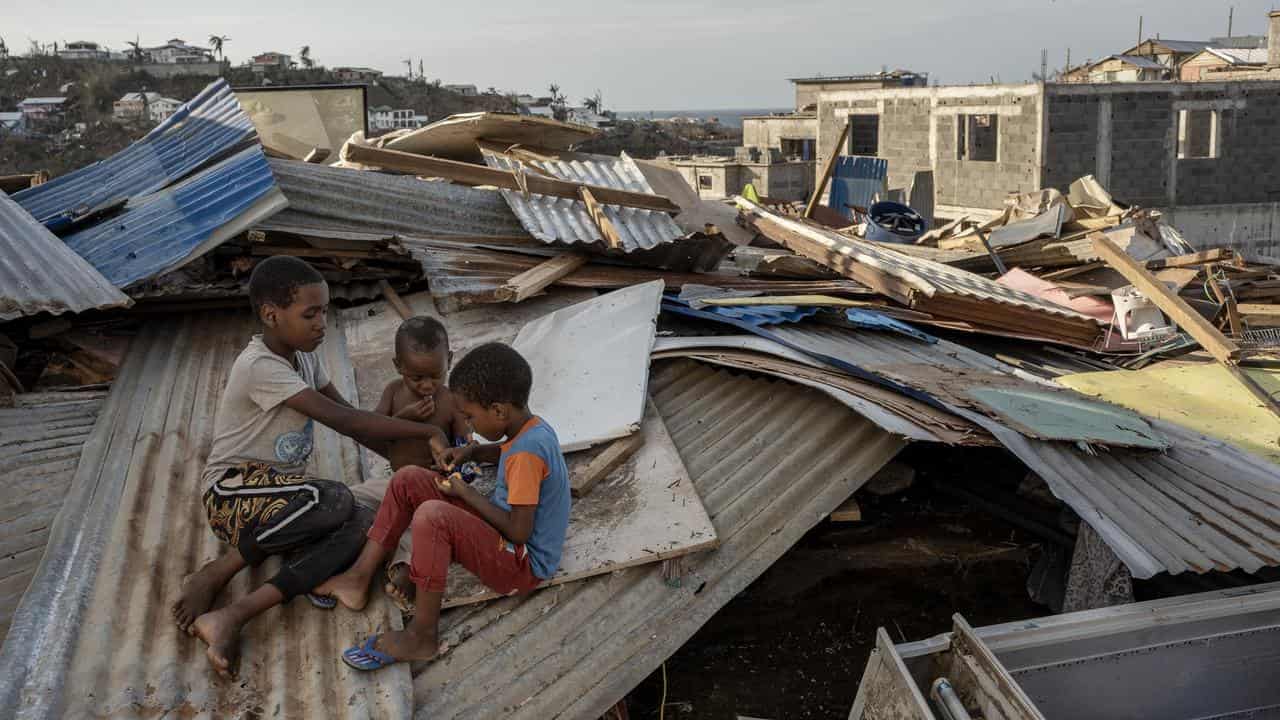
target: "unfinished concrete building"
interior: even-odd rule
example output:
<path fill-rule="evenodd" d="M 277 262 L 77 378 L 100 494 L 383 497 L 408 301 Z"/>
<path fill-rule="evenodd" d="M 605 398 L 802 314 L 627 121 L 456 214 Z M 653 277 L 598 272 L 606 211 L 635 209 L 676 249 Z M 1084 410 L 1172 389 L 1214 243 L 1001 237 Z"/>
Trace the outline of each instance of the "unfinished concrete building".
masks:
<path fill-rule="evenodd" d="M 688 156 L 667 158 L 668 162 L 675 167 L 700 197 L 712 199 L 725 198 L 742 192 L 745 185 L 751 184 L 760 195 L 783 201 L 802 201 L 811 195 L 816 177 L 814 161 L 783 158 L 778 149 L 740 147 L 733 158 L 716 156 Z"/>
<path fill-rule="evenodd" d="M 1280 247 L 1277 170 L 1280 165 L 1280 81 L 1207 83 L 1036 84 L 875 89 L 823 92 L 818 101 L 818 168 L 832 152 L 876 156 L 889 160 L 889 187 L 908 187 L 916 171 L 933 171 L 938 216 L 986 216 L 999 209 L 1008 193 L 1053 188 L 1063 190 L 1080 175 L 1093 174 L 1121 201 L 1157 208 L 1194 243 L 1228 245 L 1260 251 Z M 852 124 L 845 148 L 834 148 L 846 122 Z"/>

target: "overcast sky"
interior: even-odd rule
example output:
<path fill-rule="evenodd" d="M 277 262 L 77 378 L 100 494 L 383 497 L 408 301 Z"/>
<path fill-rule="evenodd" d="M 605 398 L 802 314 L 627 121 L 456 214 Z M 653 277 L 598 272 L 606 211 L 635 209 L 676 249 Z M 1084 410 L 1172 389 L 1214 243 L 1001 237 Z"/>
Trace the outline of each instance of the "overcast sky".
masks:
<path fill-rule="evenodd" d="M 1226 34 L 1228 7 L 1235 5 L 1235 34 L 1264 34 L 1272 0 L 853 0 L 651 0 L 618 4 L 585 0 L 385 0 L 363 3 L 346 0 L 185 0 L 60 0 L 51 4 L 0 0 L 0 33 L 12 51 L 25 51 L 32 38 L 44 42 L 87 39 L 121 50 L 137 35 L 148 46 L 174 37 L 205 45 L 210 34 L 227 35 L 226 56 L 237 64 L 256 52 L 274 50 L 296 54 L 301 45 L 311 45 L 313 58 L 326 66 L 363 65 L 402 75 L 405 58 L 422 59 L 428 78 L 537 94 L 556 81 L 574 104 L 599 88 L 609 109 L 651 110 L 786 107 L 794 100 L 788 77 L 849 74 L 901 67 L 929 73 L 934 83 L 1023 82 L 1039 69 L 1041 48 L 1048 49 L 1050 67 L 1065 65 L 1068 46 L 1073 62 L 1119 52 L 1135 44 L 1139 14 L 1145 16 L 1144 35 L 1196 40 Z"/>

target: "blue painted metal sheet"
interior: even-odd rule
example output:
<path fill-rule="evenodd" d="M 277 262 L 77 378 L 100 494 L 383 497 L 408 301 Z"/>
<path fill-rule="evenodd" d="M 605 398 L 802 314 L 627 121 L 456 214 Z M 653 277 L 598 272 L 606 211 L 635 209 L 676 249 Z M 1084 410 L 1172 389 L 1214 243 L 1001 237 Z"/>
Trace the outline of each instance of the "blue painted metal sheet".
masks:
<path fill-rule="evenodd" d="M 261 147 L 254 145 L 168 189 L 131 200 L 121 214 L 65 238 L 66 243 L 118 287 L 126 287 L 138 281 L 171 271 L 209 250 L 215 245 L 286 207 L 287 202 L 277 186 Z"/>
<path fill-rule="evenodd" d="M 936 343 L 939 339 L 902 321 L 879 312 L 858 308 L 848 308 L 845 313 L 846 319 L 851 323 L 861 328 L 894 332 L 928 343 Z"/>
<path fill-rule="evenodd" d="M 853 214 L 850 205 L 868 208 L 876 201 L 877 194 L 884 196 L 888 167 L 888 160 L 881 158 L 862 156 L 843 156 L 838 158 L 833 173 L 828 205 L 839 212 L 847 218 L 852 218 Z"/>
<path fill-rule="evenodd" d="M 218 79 L 143 138 L 111 157 L 15 194 L 14 199 L 39 221 L 55 231 L 66 227 L 84 211 L 114 199 L 135 197 L 159 190 L 236 151 L 257 137 L 256 131 L 225 80 Z"/>

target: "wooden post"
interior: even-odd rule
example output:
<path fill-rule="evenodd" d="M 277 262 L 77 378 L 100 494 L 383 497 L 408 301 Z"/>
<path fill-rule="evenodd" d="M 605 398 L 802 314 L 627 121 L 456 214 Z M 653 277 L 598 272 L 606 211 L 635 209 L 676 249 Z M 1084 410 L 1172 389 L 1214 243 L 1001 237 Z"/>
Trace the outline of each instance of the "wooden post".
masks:
<path fill-rule="evenodd" d="M 831 154 L 827 160 L 814 192 L 806 206 L 804 213 L 805 218 L 810 218 L 823 193 L 832 174 L 835 165 L 850 131 L 851 124 L 846 117 L 846 122 L 837 142 L 833 148 Z"/>
<path fill-rule="evenodd" d="M 622 249 L 622 242 L 613 224 L 605 214 L 603 208 L 594 195 L 586 186 L 579 187 L 579 197 L 585 205 L 589 216 L 601 234 L 602 238 L 610 249 Z"/>
<path fill-rule="evenodd" d="M 504 301 L 518 303 L 536 294 L 588 262 L 588 257 L 574 253 L 566 253 L 548 259 L 534 267 L 513 277 L 496 291 L 496 297 Z"/>
<path fill-rule="evenodd" d="M 606 477 L 636 452 L 644 443 L 644 433 L 638 430 L 631 435 L 615 441 L 594 458 L 580 475 L 576 475 L 571 478 L 571 495 L 576 498 L 587 495 L 596 483 Z"/>
<path fill-rule="evenodd" d="M 383 279 L 378 282 L 384 296 L 388 302 L 405 321 L 414 315 L 411 309 L 393 288 L 387 280 Z"/>

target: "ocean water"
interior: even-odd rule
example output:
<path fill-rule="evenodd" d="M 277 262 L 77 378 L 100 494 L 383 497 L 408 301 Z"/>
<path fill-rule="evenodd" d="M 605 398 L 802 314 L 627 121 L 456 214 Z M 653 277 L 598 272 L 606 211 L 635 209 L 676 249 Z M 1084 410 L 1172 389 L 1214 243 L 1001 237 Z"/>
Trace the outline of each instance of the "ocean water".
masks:
<path fill-rule="evenodd" d="M 741 127 L 743 116 L 767 115 L 775 113 L 792 111 L 794 108 L 782 107 L 773 108 L 753 108 L 651 111 L 618 111 L 617 116 L 623 119 L 662 119 L 674 117 L 696 117 L 705 120 L 715 118 L 723 125 L 730 127 Z"/>

